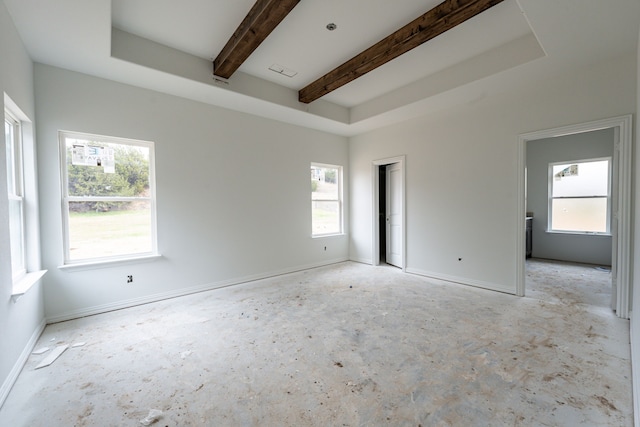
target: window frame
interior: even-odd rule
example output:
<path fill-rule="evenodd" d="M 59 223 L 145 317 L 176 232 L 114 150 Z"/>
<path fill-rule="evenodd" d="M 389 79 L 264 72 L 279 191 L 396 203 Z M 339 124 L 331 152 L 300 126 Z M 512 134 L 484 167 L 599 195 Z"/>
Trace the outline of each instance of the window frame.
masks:
<path fill-rule="evenodd" d="M 129 138 L 125 138 L 70 131 L 59 131 L 59 149 L 61 181 L 63 241 L 63 264 L 61 268 L 77 266 L 83 266 L 100 265 L 106 263 L 151 258 L 159 256 L 157 244 L 156 205 L 155 160 L 155 142 Z M 70 259 L 70 235 L 69 204 L 73 202 L 89 202 L 93 201 L 112 202 L 126 202 L 139 200 L 148 201 L 150 206 L 151 249 L 147 252 L 139 252 L 107 256 L 76 259 Z M 69 196 L 69 190 L 66 142 L 67 138 L 94 141 L 98 143 L 126 145 L 148 148 L 149 152 L 149 197 L 133 196 L 129 197 L 119 196 Z"/>
<path fill-rule="evenodd" d="M 20 241 L 17 243 L 10 238 L 12 279 L 14 283 L 18 281 L 27 274 L 26 222 L 25 218 L 26 214 L 24 180 L 24 159 L 23 152 L 22 121 L 9 109 L 5 107 L 4 112 L 5 124 L 9 124 L 12 129 L 12 141 L 5 141 L 5 151 L 10 144 L 11 148 L 10 153 L 11 159 L 6 158 L 7 164 L 11 163 L 12 167 L 12 185 L 7 184 L 7 192 L 9 203 L 17 201 L 20 207 L 19 229 Z M 19 245 L 19 260 L 14 260 L 14 245 Z M 13 235 L 12 225 L 10 220 L 10 236 Z M 7 179 L 9 179 L 9 171 L 7 171 Z"/>
<path fill-rule="evenodd" d="M 344 234 L 344 220 L 343 197 L 343 167 L 339 165 L 311 162 L 310 167 L 310 171 L 314 168 L 336 169 L 337 181 L 338 186 L 337 197 L 336 199 L 314 199 L 313 192 L 311 190 L 311 237 L 315 238 L 333 236 L 339 236 Z M 339 230 L 338 232 L 323 233 L 314 233 L 313 203 L 317 201 L 328 202 L 334 202 L 338 204 Z"/>
<path fill-rule="evenodd" d="M 547 233 L 566 234 L 591 235 L 596 235 L 607 236 L 611 235 L 612 190 L 612 157 L 606 157 L 592 158 L 576 160 L 566 161 L 550 162 L 548 168 L 548 210 Z M 554 166 L 568 164 L 580 164 L 596 162 L 607 161 L 607 196 L 594 195 L 584 196 L 553 196 L 553 189 L 554 177 L 553 170 Z M 552 224 L 553 218 L 553 201 L 564 199 L 606 199 L 606 231 L 566 230 L 554 229 Z"/>

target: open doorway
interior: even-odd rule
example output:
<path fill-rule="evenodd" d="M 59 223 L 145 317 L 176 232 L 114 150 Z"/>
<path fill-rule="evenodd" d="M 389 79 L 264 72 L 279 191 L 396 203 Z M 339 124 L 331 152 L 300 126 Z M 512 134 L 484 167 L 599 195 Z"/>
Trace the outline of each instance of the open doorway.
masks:
<path fill-rule="evenodd" d="M 374 161 L 372 166 L 373 194 L 373 265 L 388 264 L 404 270 L 406 266 L 405 259 L 405 233 L 404 156 Z"/>
<path fill-rule="evenodd" d="M 527 296 L 544 300 L 548 298 L 567 301 L 574 304 L 591 302 L 599 306 L 615 308 L 612 296 L 611 270 L 613 253 L 612 205 L 616 202 L 613 191 L 612 178 L 617 172 L 613 167 L 615 128 L 605 128 L 597 130 L 529 141 L 526 145 L 526 185 L 527 253 L 525 291 Z M 579 269 L 581 274 L 570 274 Z"/>
<path fill-rule="evenodd" d="M 527 215 L 527 194 L 526 190 L 527 174 L 527 143 L 545 139 L 609 129 L 613 132 L 614 146 L 612 159 L 611 200 L 610 204 L 611 226 L 610 232 L 612 301 L 611 306 L 619 317 L 628 318 L 629 314 L 630 264 L 630 216 L 631 160 L 631 144 L 632 140 L 631 127 L 632 120 L 630 115 L 616 118 L 607 119 L 520 135 L 519 142 L 519 196 L 518 223 L 522 225 L 520 229 L 525 230 L 525 219 Z M 520 255 L 517 259 L 517 295 L 525 295 L 525 233 L 519 233 L 517 237 L 518 251 Z"/>
<path fill-rule="evenodd" d="M 387 250 L 386 241 L 386 220 L 387 198 L 386 183 L 387 165 L 380 165 L 378 168 L 378 202 L 377 206 L 378 212 L 378 231 L 379 247 L 378 249 L 379 263 L 386 263 L 386 254 Z"/>

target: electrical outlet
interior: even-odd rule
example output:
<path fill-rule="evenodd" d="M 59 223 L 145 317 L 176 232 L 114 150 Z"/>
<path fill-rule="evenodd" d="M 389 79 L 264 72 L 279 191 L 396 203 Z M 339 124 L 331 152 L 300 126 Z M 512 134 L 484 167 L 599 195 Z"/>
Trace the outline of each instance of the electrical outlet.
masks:
<path fill-rule="evenodd" d="M 133 281 L 133 277 L 132 275 L 128 275 L 127 278 L 127 283 L 132 283 Z"/>

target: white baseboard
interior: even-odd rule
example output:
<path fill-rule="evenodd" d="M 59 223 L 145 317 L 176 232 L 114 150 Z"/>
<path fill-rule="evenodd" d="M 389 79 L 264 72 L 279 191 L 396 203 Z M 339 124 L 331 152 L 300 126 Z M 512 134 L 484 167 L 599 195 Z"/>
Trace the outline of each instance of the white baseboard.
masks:
<path fill-rule="evenodd" d="M 34 332 L 24 348 L 21 354 L 3 383 L 0 387 L 0 408 L 3 405 L 20 373 L 27 361 L 46 325 L 46 319 L 43 319 Z"/>
<path fill-rule="evenodd" d="M 235 285 L 297 272 L 326 266 L 350 260 L 347 258 L 340 258 L 317 263 L 293 267 L 285 269 L 241 277 L 202 285 L 160 293 L 132 299 L 80 309 L 53 316 L 47 317 L 47 324 L 51 324 L 83 317 L 136 306 L 159 301 Z"/>
<path fill-rule="evenodd" d="M 634 426 L 640 426 L 640 340 L 634 330 L 634 311 L 629 312 L 630 318 L 630 336 L 631 358 L 632 380 L 632 390 L 634 414 Z M 636 332 L 640 333 L 640 331 Z"/>
<path fill-rule="evenodd" d="M 373 265 L 373 263 L 371 259 L 363 258 L 350 258 L 350 261 L 360 263 L 369 265 Z"/>
<path fill-rule="evenodd" d="M 418 275 L 439 281 L 453 283 L 485 289 L 515 295 L 515 285 L 512 289 L 489 282 L 482 281 L 436 273 L 413 268 L 407 268 L 406 273 Z"/>

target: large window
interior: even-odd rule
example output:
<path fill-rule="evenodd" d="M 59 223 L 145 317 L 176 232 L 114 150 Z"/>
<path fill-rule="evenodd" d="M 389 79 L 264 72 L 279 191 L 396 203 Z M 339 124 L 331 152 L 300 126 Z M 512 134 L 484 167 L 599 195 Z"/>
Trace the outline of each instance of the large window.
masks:
<path fill-rule="evenodd" d="M 555 163 L 549 165 L 550 178 L 549 231 L 584 233 L 610 233 L 610 186 L 611 164 L 610 158 L 585 160 L 568 163 Z"/>
<path fill-rule="evenodd" d="M 156 254 L 154 167 L 154 145 L 150 142 L 66 132 L 60 133 L 63 180 L 63 210 L 65 237 L 65 263 L 86 262 Z"/>
<path fill-rule="evenodd" d="M 21 132 L 21 125 L 19 120 L 6 109 L 4 118 L 5 134 L 7 173 L 7 185 L 9 209 L 10 244 L 11 264 L 14 281 L 22 276 L 26 273 L 25 248 L 25 221 L 24 190 Z"/>
<path fill-rule="evenodd" d="M 311 164 L 311 183 L 312 205 L 312 235 L 317 236 L 341 234 L 343 221 L 342 214 L 342 167 L 333 165 Z"/>

